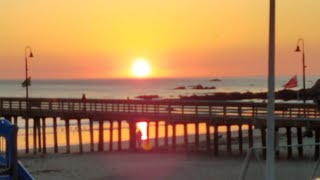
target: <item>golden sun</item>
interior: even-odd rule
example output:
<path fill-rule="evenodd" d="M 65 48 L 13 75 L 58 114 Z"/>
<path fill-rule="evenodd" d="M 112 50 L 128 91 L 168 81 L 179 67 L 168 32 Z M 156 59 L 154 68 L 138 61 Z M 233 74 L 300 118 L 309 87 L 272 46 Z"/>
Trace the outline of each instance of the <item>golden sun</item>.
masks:
<path fill-rule="evenodd" d="M 149 64 L 146 59 L 141 58 L 137 58 L 137 60 L 136 58 L 132 64 L 131 70 L 133 75 L 133 76 L 142 78 L 144 77 L 148 77 L 150 75 L 151 69 Z"/>

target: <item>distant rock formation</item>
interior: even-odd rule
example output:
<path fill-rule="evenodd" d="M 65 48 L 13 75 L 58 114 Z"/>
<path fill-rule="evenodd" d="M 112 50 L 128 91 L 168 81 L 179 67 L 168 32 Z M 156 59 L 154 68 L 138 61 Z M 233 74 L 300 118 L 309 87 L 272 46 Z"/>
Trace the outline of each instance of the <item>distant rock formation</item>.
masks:
<path fill-rule="evenodd" d="M 209 89 L 216 89 L 216 87 L 214 86 L 209 87 L 200 85 L 199 83 L 198 85 L 192 86 L 191 85 L 192 89 L 198 90 Z"/>
<path fill-rule="evenodd" d="M 212 79 L 209 81 L 214 82 L 218 82 L 223 80 L 216 78 Z"/>
<path fill-rule="evenodd" d="M 227 93 L 223 92 L 218 92 L 211 95 L 205 95 L 197 96 L 199 95 L 185 96 L 180 96 L 180 99 L 187 99 L 208 100 L 234 100 L 253 99 L 263 99 L 263 100 L 267 99 L 267 92 L 261 92 L 257 93 L 247 92 L 244 93 L 236 92 Z M 281 99 L 286 101 L 290 100 L 294 100 L 303 99 L 303 89 L 301 89 L 296 91 L 294 90 L 285 89 L 275 92 L 275 99 Z M 305 96 L 307 100 L 320 100 L 320 79 L 318 79 L 314 85 L 310 88 L 306 89 Z M 202 89 L 206 87 L 203 87 L 198 85 L 194 87 L 197 88 Z"/>
<path fill-rule="evenodd" d="M 184 86 L 179 86 L 173 89 L 176 90 L 183 90 L 187 88 Z"/>

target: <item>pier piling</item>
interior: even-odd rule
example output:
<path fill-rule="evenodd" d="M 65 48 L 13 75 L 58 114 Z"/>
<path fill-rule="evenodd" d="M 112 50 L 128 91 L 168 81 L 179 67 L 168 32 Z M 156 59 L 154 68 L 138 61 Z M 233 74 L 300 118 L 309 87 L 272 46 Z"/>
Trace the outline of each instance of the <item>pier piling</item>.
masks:
<path fill-rule="evenodd" d="M 287 157 L 288 159 L 292 157 L 292 147 L 289 146 L 292 145 L 291 129 L 290 127 L 286 127 L 286 131 L 287 143 L 288 146 L 287 151 Z"/>
<path fill-rule="evenodd" d="M 58 153 L 58 141 L 57 138 L 58 140 L 57 135 L 57 118 L 55 117 L 53 117 L 53 131 L 54 145 L 54 152 L 57 153 Z"/>
<path fill-rule="evenodd" d="M 69 119 L 66 119 L 65 122 L 66 137 L 66 146 L 67 150 L 66 148 L 66 153 L 70 153 L 70 132 L 69 127 L 70 129 Z"/>
<path fill-rule="evenodd" d="M 77 119 L 77 125 L 78 133 L 79 143 L 79 147 L 80 153 L 83 153 L 83 149 L 82 136 L 81 121 L 81 119 Z"/>
<path fill-rule="evenodd" d="M 118 150 L 121 151 L 122 149 L 122 121 L 120 120 L 116 121 L 118 122 Z"/>
<path fill-rule="evenodd" d="M 89 124 L 90 138 L 90 151 L 93 152 L 94 152 L 94 140 L 93 125 L 93 120 L 91 119 L 89 119 Z"/>
<path fill-rule="evenodd" d="M 42 117 L 42 131 L 43 145 L 43 153 L 46 154 L 46 118 L 44 117 Z M 40 119 L 39 117 L 39 121 L 40 123 Z"/>
<path fill-rule="evenodd" d="M 98 151 L 100 152 L 104 151 L 104 129 L 103 125 L 104 127 L 104 122 L 103 120 L 99 120 L 99 134 Z"/>
<path fill-rule="evenodd" d="M 227 125 L 227 151 L 230 155 L 232 153 L 231 142 L 231 126 L 229 125 Z"/>
<path fill-rule="evenodd" d="M 109 121 L 110 125 L 109 130 L 109 134 L 110 132 L 109 136 L 110 140 L 109 138 L 109 150 L 110 152 L 113 151 L 113 121 Z"/>

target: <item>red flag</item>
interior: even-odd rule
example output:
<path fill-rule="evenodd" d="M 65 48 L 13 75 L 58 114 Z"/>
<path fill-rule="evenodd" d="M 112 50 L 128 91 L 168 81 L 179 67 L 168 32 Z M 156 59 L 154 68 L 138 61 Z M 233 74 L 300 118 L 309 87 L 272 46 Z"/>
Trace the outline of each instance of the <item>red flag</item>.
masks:
<path fill-rule="evenodd" d="M 283 87 L 286 88 L 293 88 L 297 87 L 297 75 L 293 76 Z"/>

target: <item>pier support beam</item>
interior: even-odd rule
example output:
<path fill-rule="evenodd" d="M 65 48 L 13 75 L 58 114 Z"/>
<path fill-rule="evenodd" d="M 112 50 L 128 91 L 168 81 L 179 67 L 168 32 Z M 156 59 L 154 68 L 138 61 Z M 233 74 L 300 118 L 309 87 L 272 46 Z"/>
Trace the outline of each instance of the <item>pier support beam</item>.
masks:
<path fill-rule="evenodd" d="M 260 129 L 261 133 L 261 137 L 262 147 L 265 147 L 266 147 L 266 133 L 265 128 L 262 128 Z M 263 151 L 263 159 L 266 159 L 266 149 L 264 148 Z"/>
<path fill-rule="evenodd" d="M 274 139 L 275 145 L 275 150 L 276 158 L 279 158 L 280 156 L 280 152 L 278 147 L 279 145 L 279 137 L 280 139 L 279 134 L 279 128 L 275 128 L 275 136 L 274 134 L 275 141 Z"/>
<path fill-rule="evenodd" d="M 176 150 L 176 126 L 175 121 L 172 125 L 172 149 L 175 150 Z"/>
<path fill-rule="evenodd" d="M 13 116 L 14 122 L 14 124 L 18 126 L 18 117 L 17 116 Z"/>
<path fill-rule="evenodd" d="M 249 140 L 249 147 L 253 147 L 253 125 L 252 124 L 248 124 L 248 134 L 249 138 L 248 136 Z"/>
<path fill-rule="evenodd" d="M 109 130 L 109 150 L 110 152 L 113 151 L 113 121 L 111 121 L 113 120 L 109 121 L 110 125 Z"/>
<path fill-rule="evenodd" d="M 38 146 L 39 144 L 38 152 L 41 152 L 42 148 L 41 138 L 42 140 L 41 135 L 41 122 L 39 117 L 35 117 L 35 119 L 37 124 L 36 128 L 37 126 L 38 134 Z"/>
<path fill-rule="evenodd" d="M 130 150 L 135 151 L 137 150 L 137 144 L 136 133 L 136 129 L 137 131 L 136 126 L 137 126 L 135 121 L 134 120 L 130 120 L 129 124 L 130 138 Z M 139 144 L 138 144 L 139 146 L 141 145 Z M 140 146 L 139 148 L 141 148 Z"/>
<path fill-rule="evenodd" d="M 35 118 L 33 120 L 33 153 L 36 154 L 37 152 L 37 128 L 38 124 Z"/>
<path fill-rule="evenodd" d="M 93 124 L 93 120 L 91 119 L 89 119 L 89 124 L 90 138 L 90 151 L 93 152 L 94 152 L 94 139 Z"/>
<path fill-rule="evenodd" d="M 157 119 L 155 122 L 155 148 L 158 149 L 159 147 L 159 122 Z"/>
<path fill-rule="evenodd" d="M 214 155 L 217 156 L 218 156 L 219 152 L 219 146 L 218 148 L 219 144 L 218 142 L 219 140 L 219 127 L 218 125 L 214 125 Z"/>
<path fill-rule="evenodd" d="M 291 129 L 290 127 L 286 127 L 286 131 L 287 143 L 288 146 L 292 145 Z M 287 150 L 287 154 L 288 152 L 287 156 L 288 160 L 290 158 L 292 158 L 292 147 L 288 147 Z"/>
<path fill-rule="evenodd" d="M 27 116 L 25 119 L 25 151 L 27 155 L 29 152 L 29 119 Z"/>
<path fill-rule="evenodd" d="M 55 117 L 53 117 L 53 131 L 54 145 L 54 152 L 57 153 L 58 153 L 58 147 L 57 132 L 57 118 Z"/>
<path fill-rule="evenodd" d="M 46 154 L 46 118 L 44 117 L 42 117 L 42 132 L 43 146 L 43 153 Z M 40 118 L 39 121 L 40 123 Z"/>
<path fill-rule="evenodd" d="M 297 138 L 298 144 L 302 144 L 303 143 L 302 136 L 302 128 L 301 127 L 297 127 Z M 303 148 L 304 147 L 300 146 L 299 145 L 298 150 L 299 157 L 302 157 L 303 155 Z"/>
<path fill-rule="evenodd" d="M 232 153 L 231 142 L 231 126 L 229 125 L 227 125 L 227 151 L 230 155 Z"/>
<path fill-rule="evenodd" d="M 83 153 L 83 149 L 82 136 L 81 121 L 81 119 L 77 119 L 78 133 L 79 143 L 79 147 L 80 153 Z"/>
<path fill-rule="evenodd" d="M 206 122 L 206 146 L 207 152 L 210 152 L 211 148 L 211 144 L 210 131 L 210 122 Z"/>
<path fill-rule="evenodd" d="M 188 126 L 188 123 L 185 123 L 183 127 L 184 127 L 184 143 L 186 148 L 188 149 L 188 128 L 187 130 Z"/>
<path fill-rule="evenodd" d="M 320 141 L 320 129 L 318 128 L 316 128 L 315 131 L 315 143 L 319 143 Z M 319 154 L 320 146 L 319 145 L 315 145 L 315 149 L 314 160 L 318 160 L 319 158 Z"/>
<path fill-rule="evenodd" d="M 98 151 L 100 152 L 104 151 L 104 129 L 103 125 L 104 127 L 104 122 L 103 120 L 99 120 L 99 134 Z"/>
<path fill-rule="evenodd" d="M 118 151 L 121 151 L 122 149 L 122 121 L 120 120 L 118 120 Z"/>
<path fill-rule="evenodd" d="M 239 153 L 242 154 L 243 152 L 243 138 L 242 129 L 242 125 L 238 125 L 238 137 L 239 149 Z"/>
<path fill-rule="evenodd" d="M 197 151 L 199 147 L 199 124 L 197 121 L 195 124 L 195 145 Z"/>
<path fill-rule="evenodd" d="M 66 147 L 67 145 L 66 149 L 67 147 L 66 152 L 69 153 L 70 153 L 70 124 L 69 119 L 66 119 L 65 122 L 66 136 Z"/>
<path fill-rule="evenodd" d="M 168 146 L 169 148 L 168 143 L 168 124 L 165 120 L 165 146 L 168 151 Z"/>

